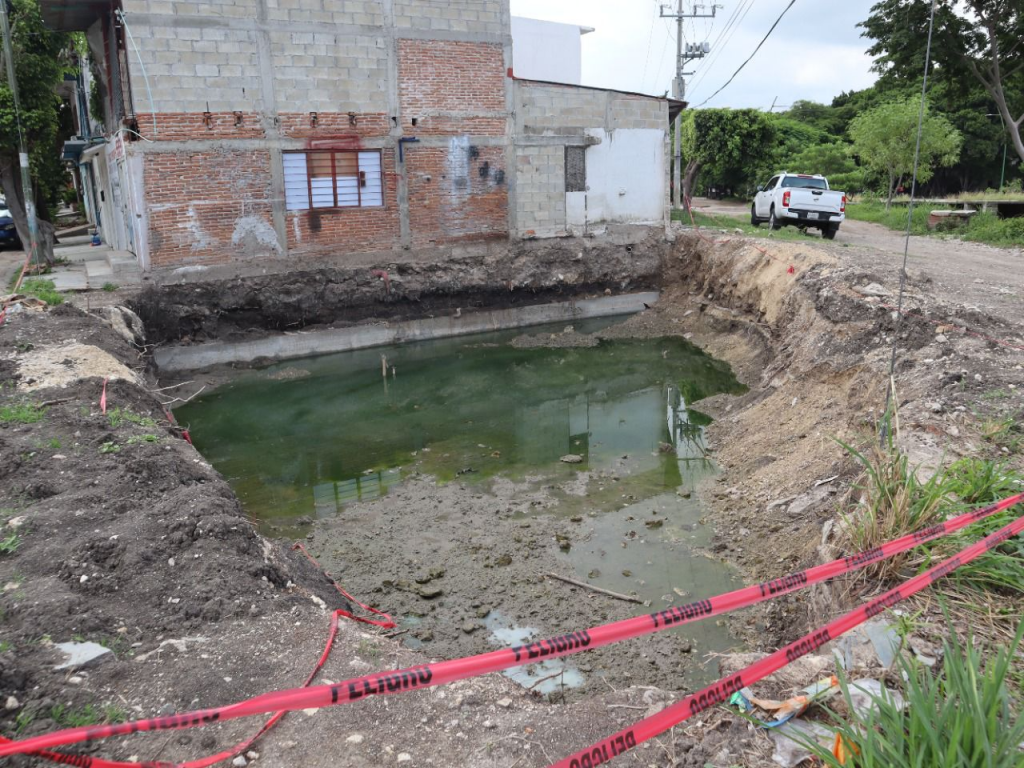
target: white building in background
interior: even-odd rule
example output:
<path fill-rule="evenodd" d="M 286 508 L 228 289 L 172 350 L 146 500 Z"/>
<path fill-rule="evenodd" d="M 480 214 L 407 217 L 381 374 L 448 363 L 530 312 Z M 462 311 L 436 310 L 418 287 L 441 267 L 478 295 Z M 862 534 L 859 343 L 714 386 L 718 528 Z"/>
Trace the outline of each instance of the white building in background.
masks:
<path fill-rule="evenodd" d="M 518 78 L 575 85 L 581 85 L 582 36 L 594 31 L 595 28 L 512 16 L 511 21 L 511 32 L 513 43 L 514 74 Z"/>

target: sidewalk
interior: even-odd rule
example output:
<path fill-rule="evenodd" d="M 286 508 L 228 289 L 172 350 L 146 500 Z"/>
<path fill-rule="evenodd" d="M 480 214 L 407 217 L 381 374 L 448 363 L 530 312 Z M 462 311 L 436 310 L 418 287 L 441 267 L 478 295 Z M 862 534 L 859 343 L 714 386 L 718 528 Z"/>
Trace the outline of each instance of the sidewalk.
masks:
<path fill-rule="evenodd" d="M 55 257 L 60 262 L 46 278 L 53 281 L 58 291 L 75 291 L 98 290 L 110 285 L 121 287 L 141 285 L 141 270 L 135 257 L 130 252 L 112 250 L 105 245 L 93 246 L 89 234 L 68 236 L 59 236 L 61 242 L 55 246 Z"/>

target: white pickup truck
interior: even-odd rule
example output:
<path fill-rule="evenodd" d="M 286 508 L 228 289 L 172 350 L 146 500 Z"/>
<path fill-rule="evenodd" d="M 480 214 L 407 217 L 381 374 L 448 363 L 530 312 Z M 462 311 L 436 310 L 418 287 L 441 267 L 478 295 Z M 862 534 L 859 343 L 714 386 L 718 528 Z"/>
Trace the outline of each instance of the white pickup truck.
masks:
<path fill-rule="evenodd" d="M 751 209 L 751 225 L 758 226 L 763 222 L 768 222 L 773 230 L 786 225 L 795 225 L 802 229 L 811 227 L 820 229 L 825 239 L 834 239 L 841 222 L 845 219 L 846 195 L 842 192 L 830 190 L 826 178 L 820 175 L 794 174 L 784 172 L 773 177 L 764 185 L 759 185 Z"/>

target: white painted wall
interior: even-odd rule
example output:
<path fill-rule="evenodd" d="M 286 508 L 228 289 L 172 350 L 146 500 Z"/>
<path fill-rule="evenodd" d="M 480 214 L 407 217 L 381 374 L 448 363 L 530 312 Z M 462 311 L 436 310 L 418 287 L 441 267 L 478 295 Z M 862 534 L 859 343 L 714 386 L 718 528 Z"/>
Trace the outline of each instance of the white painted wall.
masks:
<path fill-rule="evenodd" d="M 586 149 L 586 178 L 587 192 L 566 193 L 567 224 L 574 232 L 601 223 L 659 224 L 664 218 L 666 168 L 665 147 L 665 131 L 654 129 L 617 129 L 611 132 L 600 129 L 588 129 L 587 135 L 600 141 Z"/>
<path fill-rule="evenodd" d="M 591 30 L 580 26 L 512 16 L 511 21 L 511 31 L 513 42 L 513 73 L 520 78 L 579 85 L 581 81 L 581 62 L 582 56 L 581 35 Z"/>

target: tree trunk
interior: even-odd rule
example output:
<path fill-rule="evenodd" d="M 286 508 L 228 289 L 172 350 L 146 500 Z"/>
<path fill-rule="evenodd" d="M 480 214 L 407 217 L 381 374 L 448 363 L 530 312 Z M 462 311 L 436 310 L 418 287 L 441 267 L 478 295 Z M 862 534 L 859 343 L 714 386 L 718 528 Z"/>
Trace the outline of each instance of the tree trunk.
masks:
<path fill-rule="evenodd" d="M 692 187 L 700 170 L 702 165 L 700 161 L 696 160 L 690 160 L 685 170 L 683 181 L 683 203 L 686 209 L 690 211 L 690 202 L 692 194 Z"/>
<path fill-rule="evenodd" d="M 9 155 L 0 160 L 0 182 L 7 205 L 26 254 L 30 254 L 32 250 L 19 167 L 16 158 Z M 52 266 L 54 262 L 55 229 L 53 225 L 37 216 L 37 228 L 39 240 L 39 255 L 45 265 Z"/>
<path fill-rule="evenodd" d="M 894 195 L 895 187 L 895 175 L 890 172 L 889 176 L 888 193 L 885 210 L 888 211 L 890 210 L 892 200 Z"/>

